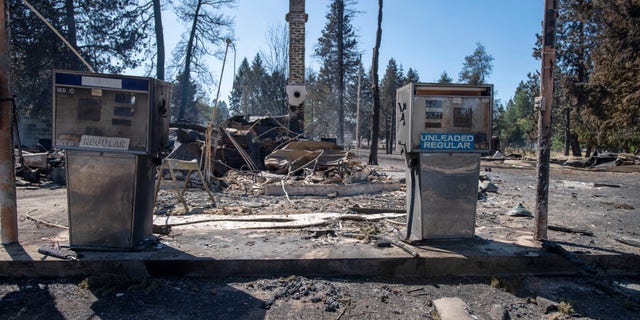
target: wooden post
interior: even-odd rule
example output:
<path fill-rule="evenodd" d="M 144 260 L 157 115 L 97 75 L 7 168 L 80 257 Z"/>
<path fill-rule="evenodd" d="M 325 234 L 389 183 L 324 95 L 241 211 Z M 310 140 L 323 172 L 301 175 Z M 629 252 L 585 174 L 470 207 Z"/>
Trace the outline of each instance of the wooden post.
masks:
<path fill-rule="evenodd" d="M 534 236 L 534 240 L 547 240 L 548 213 L 549 177 L 549 170 L 551 143 L 551 111 L 553 96 L 553 86 L 554 82 L 553 73 L 555 54 L 555 32 L 557 13 L 557 0 L 545 0 L 544 9 L 542 60 L 541 95 L 542 101 L 538 116 L 538 143 L 537 166 L 537 193 L 535 209 L 535 216 L 536 226 Z"/>
<path fill-rule="evenodd" d="M 5 1 L 0 0 L 0 220 L 1 238 L 2 244 L 6 244 L 18 242 L 17 212 L 15 183 L 14 160 L 13 134 L 12 125 L 13 121 L 12 100 L 10 94 L 8 77 L 9 79 L 10 62 L 8 50 L 8 42 L 7 35 Z"/>

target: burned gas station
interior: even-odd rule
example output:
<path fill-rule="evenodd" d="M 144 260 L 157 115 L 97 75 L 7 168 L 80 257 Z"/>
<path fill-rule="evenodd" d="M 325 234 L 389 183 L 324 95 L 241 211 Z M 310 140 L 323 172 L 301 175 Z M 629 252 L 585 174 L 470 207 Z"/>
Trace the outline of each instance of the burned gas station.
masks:
<path fill-rule="evenodd" d="M 327 139 L 314 140 L 304 136 L 306 88 L 304 82 L 304 1 L 292 1 L 287 19 L 293 40 L 289 45 L 288 114 L 251 117 L 240 114 L 208 127 L 171 126 L 171 83 L 147 77 L 62 70 L 52 72 L 53 104 L 51 140 L 53 151 L 37 152 L 16 149 L 17 227 L 8 226 L 3 212 L 3 233 L 15 234 L 0 251 L 0 272 L 7 277 L 72 277 L 102 274 L 114 274 L 146 278 L 167 276 L 221 278 L 236 276 L 378 277 L 423 279 L 433 277 L 480 277 L 530 275 L 563 276 L 602 274 L 637 277 L 640 253 L 636 210 L 640 207 L 638 170 L 640 158 L 629 154 L 608 154 L 583 160 L 557 159 L 537 159 L 520 154 L 504 154 L 492 147 L 494 85 L 412 82 L 398 89 L 394 106 L 396 138 L 394 152 L 379 155 L 380 164 L 366 164 L 368 150 Z M 330 305 L 345 306 L 344 302 L 322 302 Z"/>
<path fill-rule="evenodd" d="M 548 228 L 581 234 L 584 229 L 571 225 L 550 225 L 547 220 L 544 193 L 537 192 L 495 207 L 482 206 L 489 200 L 502 197 L 501 177 L 492 170 L 517 157 L 503 155 L 492 148 L 493 85 L 473 85 L 424 83 L 411 83 L 398 89 L 395 108 L 396 130 L 395 153 L 383 156 L 384 166 L 365 165 L 362 159 L 364 151 L 330 141 L 315 141 L 304 137 L 304 106 L 307 93 L 304 82 L 304 37 L 307 18 L 303 1 L 292 1 L 286 18 L 293 41 L 289 43 L 289 80 L 286 90 L 290 107 L 288 115 L 257 117 L 235 116 L 216 126 L 211 123 L 198 130 L 169 127 L 171 84 L 153 78 L 61 70 L 53 70 L 53 93 L 52 154 L 20 152 L 20 165 L 27 174 L 20 175 L 28 183 L 38 182 L 25 160 L 33 166 L 37 163 L 59 184 L 65 185 L 64 220 L 51 224 L 69 229 L 42 239 L 56 239 L 54 243 L 40 243 L 36 251 L 54 257 L 78 258 L 117 252 L 124 261 L 166 250 L 163 239 L 182 229 L 180 246 L 191 246 L 189 230 L 213 239 L 216 232 L 235 232 L 241 230 L 265 230 L 266 234 L 298 235 L 305 233 L 333 238 L 347 237 L 352 245 L 368 247 L 338 254 L 340 258 L 355 263 L 367 256 L 406 255 L 413 259 L 429 256 L 433 245 L 459 247 L 488 259 L 488 252 L 500 252 L 531 257 L 544 256 L 546 232 Z M 487 227 L 478 222 L 488 214 L 493 217 L 535 216 L 535 223 L 527 222 L 516 232 L 486 234 Z M 432 273 L 415 264 L 409 272 L 399 266 L 383 268 L 385 273 Z M 549 273 L 567 269 L 567 264 L 543 265 Z M 537 186 L 545 186 L 545 170 L 540 171 L 538 158 Z M 267 247 L 248 254 L 260 256 L 277 249 Z M 25 216 L 36 224 L 48 223 L 28 212 Z M 333 250 L 322 250 L 321 257 L 330 258 L 336 254 Z M 625 154 L 616 164 L 636 161 Z M 482 273 L 473 263 L 464 272 Z M 195 255 L 216 256 L 221 252 L 213 250 Z M 459 256 L 458 250 L 444 250 L 441 254 Z M 374 265 L 368 272 L 383 272 L 380 265 Z M 317 257 L 314 249 L 300 255 Z M 492 237 L 507 237 L 507 245 Z M 514 266 L 501 270 L 492 272 L 513 272 Z M 488 245 L 508 248 L 478 249 Z M 381 244 L 371 249 L 370 241 Z M 535 266 L 534 260 L 526 259 L 526 263 Z"/>
<path fill-rule="evenodd" d="M 53 184 L 30 191 L 32 183 L 22 181 L 19 189 L 23 228 L 20 255 L 6 248 L 3 256 L 12 263 L 2 265 L 6 274 L 73 275 L 102 272 L 116 266 L 126 272 L 155 276 L 170 274 L 219 277 L 247 274 L 283 274 L 387 276 L 440 276 L 453 273 L 474 275 L 531 273 L 562 274 L 575 272 L 581 268 L 567 260 L 571 253 L 556 254 L 533 239 L 533 193 L 521 191 L 536 180 L 531 174 L 533 161 L 504 155 L 489 155 L 493 87 L 426 83 L 413 83 L 397 90 L 397 154 L 381 156 L 380 166 L 364 165 L 362 150 L 346 149 L 331 142 L 300 139 L 281 123 L 287 118 L 228 119 L 215 133 L 210 178 L 207 182 L 204 132 L 169 127 L 167 116 L 168 84 L 149 78 L 57 70 L 55 74 L 54 145 L 63 151 L 67 188 Z M 551 183 L 553 205 L 584 218 L 584 223 L 574 224 L 575 215 L 550 223 L 555 237 L 577 244 L 592 240 L 588 225 L 596 215 L 589 210 L 577 214 L 564 199 L 584 185 L 575 181 L 566 165 L 553 164 L 560 177 Z M 613 244 L 622 254 L 609 256 L 608 268 L 612 272 L 631 272 L 636 247 L 627 248 L 629 240 L 621 239 Z M 600 194 L 622 191 L 608 186 L 629 185 L 608 175 L 608 184 L 593 184 L 584 191 Z M 38 268 L 28 260 L 58 265 L 63 268 Z M 619 210 L 637 205 L 628 196 Z M 601 255 L 595 255 L 591 263 L 603 263 Z M 603 238 L 601 245 L 613 245 Z"/>

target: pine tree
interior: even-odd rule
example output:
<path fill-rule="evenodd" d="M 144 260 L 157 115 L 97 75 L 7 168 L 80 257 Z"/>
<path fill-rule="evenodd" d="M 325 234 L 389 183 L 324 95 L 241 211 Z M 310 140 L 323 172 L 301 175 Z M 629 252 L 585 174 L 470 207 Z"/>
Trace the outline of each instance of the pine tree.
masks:
<path fill-rule="evenodd" d="M 265 95 L 264 91 L 268 75 L 261 56 L 258 52 L 255 56 L 251 64 L 251 68 L 248 79 L 248 108 L 249 112 L 248 115 L 262 116 L 268 113 L 263 102 L 263 99 Z"/>
<path fill-rule="evenodd" d="M 443 71 L 440 76 L 438 80 L 437 79 L 437 83 L 452 83 L 453 81 L 453 80 L 448 74 L 446 71 Z"/>
<path fill-rule="evenodd" d="M 327 23 L 323 29 L 315 49 L 316 56 L 319 57 L 322 63 L 319 74 L 319 80 L 325 82 L 331 87 L 331 92 L 337 93 L 337 130 L 336 134 L 338 143 L 342 144 L 344 140 L 345 102 L 345 91 L 348 83 L 354 79 L 357 71 L 357 67 L 359 59 L 359 53 L 357 47 L 357 36 L 351 22 L 354 12 L 348 7 L 355 2 L 346 0 L 334 0 L 331 4 L 329 13 L 326 15 Z"/>
<path fill-rule="evenodd" d="M 536 89 L 531 86 L 532 83 L 525 83 L 522 80 L 516 90 L 514 97 L 507 102 L 507 105 L 500 122 L 503 124 L 503 127 L 499 128 L 501 144 L 504 146 L 517 147 L 524 147 L 528 146 L 529 142 L 534 140 L 534 133 L 535 127 L 533 103 L 533 98 L 539 91 L 539 87 Z"/>
<path fill-rule="evenodd" d="M 484 84 L 491 73 L 493 68 L 492 62 L 494 58 L 486 52 L 485 46 L 478 42 L 476 48 L 472 54 L 465 57 L 462 70 L 459 74 L 459 82 L 471 84 Z"/>
<path fill-rule="evenodd" d="M 76 0 L 55 1 L 33 0 L 29 3 L 49 21 L 97 72 L 119 73 L 126 68 L 136 68 L 148 54 L 145 38 L 153 25 L 142 19 L 142 8 L 133 0 L 97 0 L 88 2 Z M 10 42 L 12 91 L 16 94 L 19 105 L 24 113 L 46 120 L 50 119 L 52 99 L 50 69 L 66 69 L 84 71 L 89 70 L 59 38 L 20 1 L 8 1 L 11 25 Z"/>
<path fill-rule="evenodd" d="M 594 72 L 589 80 L 594 90 L 600 93 L 601 110 L 597 110 L 592 114 L 602 120 L 602 127 L 599 132 L 598 141 L 599 145 L 611 149 L 637 153 L 640 148 L 640 3 L 636 0 L 612 0 L 610 1 L 594 1 L 594 13 L 599 26 L 598 44 L 593 52 Z"/>
<path fill-rule="evenodd" d="M 198 99 L 196 97 L 198 86 L 193 80 L 186 80 L 181 73 L 176 77 L 178 78 L 176 85 L 172 86 L 172 96 L 171 94 L 172 105 L 179 105 L 182 98 L 181 94 L 183 90 L 187 96 L 187 101 L 185 114 L 182 115 L 182 121 L 193 123 L 199 123 L 200 119 L 198 118 L 199 112 L 197 108 Z M 179 109 L 170 108 L 171 122 L 179 121 Z M 189 81 L 188 85 L 184 85 L 184 81 Z"/>
<path fill-rule="evenodd" d="M 249 81 L 249 75 L 251 71 L 251 68 L 247 59 L 245 57 L 241 62 L 236 74 L 234 78 L 233 87 L 229 97 L 230 103 L 230 111 L 232 115 L 246 115 L 249 113 L 248 102 L 249 88 L 250 90 Z"/>
<path fill-rule="evenodd" d="M 372 56 L 371 79 L 373 102 L 373 108 L 371 126 L 371 135 L 370 150 L 368 162 L 369 165 L 378 165 L 377 157 L 380 121 L 380 114 L 381 108 L 378 70 L 379 58 L 379 51 L 381 44 L 383 12 L 383 0 L 378 0 L 378 10 L 376 34 L 376 40 Z"/>
<path fill-rule="evenodd" d="M 265 65 L 261 54 L 257 53 L 250 66 L 246 58 L 241 63 L 237 73 L 234 79 L 233 88 L 229 98 L 230 100 L 230 112 L 236 115 L 240 114 L 261 116 L 268 115 L 279 115 L 286 114 L 288 105 L 285 89 L 286 82 L 285 75 L 277 71 L 272 71 L 271 74 Z"/>
<path fill-rule="evenodd" d="M 562 1 L 559 5 L 559 14 L 557 26 L 557 62 L 560 85 L 558 92 L 561 101 L 570 111 L 570 118 L 557 123 L 564 123 L 563 132 L 574 132 L 569 134 L 576 137 L 573 141 L 577 144 L 578 140 L 576 134 L 586 143 L 589 150 L 595 144 L 598 121 L 584 121 L 590 119 L 595 120 L 590 114 L 600 107 L 600 103 L 593 103 L 598 100 L 596 95 L 590 96 L 596 92 L 590 90 L 589 79 L 593 70 L 592 49 L 596 44 L 597 25 L 591 13 L 592 9 L 591 0 L 581 0 L 579 1 Z M 579 155 L 580 149 L 577 145 L 573 147 L 574 155 Z M 571 125 L 563 122 L 570 121 Z"/>
<path fill-rule="evenodd" d="M 356 139 L 356 128 L 358 101 L 358 86 L 360 90 L 359 99 L 359 105 L 360 103 L 359 113 L 358 134 L 360 138 L 365 137 L 369 137 L 370 132 L 370 128 L 367 128 L 370 122 L 372 103 L 371 88 L 369 76 L 364 69 L 363 65 L 359 64 L 356 80 L 350 83 L 348 86 L 346 94 L 346 121 L 347 127 L 353 138 Z M 359 77 L 360 84 L 358 85 L 358 79 Z"/>
<path fill-rule="evenodd" d="M 385 134 L 386 153 L 391 155 L 393 146 L 395 131 L 395 110 L 396 90 L 402 86 L 405 78 L 400 68 L 396 63 L 395 59 L 391 58 L 388 63 L 383 77 L 381 81 L 381 90 L 380 94 L 383 123 L 381 124 Z"/>
<path fill-rule="evenodd" d="M 181 21 L 190 25 L 187 30 L 188 34 L 179 42 L 174 52 L 173 68 L 179 71 L 183 77 L 181 83 L 191 83 L 192 71 L 205 83 L 213 82 L 210 72 L 204 62 L 207 55 L 214 53 L 214 48 L 223 47 L 226 39 L 232 38 L 230 29 L 233 23 L 232 19 L 220 12 L 226 7 L 231 7 L 235 4 L 235 0 L 185 0 L 176 6 L 176 14 Z M 178 121 L 185 120 L 186 110 L 189 99 L 189 88 L 185 86 L 180 91 Z"/>
<path fill-rule="evenodd" d="M 409 68 L 402 82 L 402 85 L 405 85 L 409 83 L 416 83 L 420 81 L 420 78 L 418 72 L 412 68 Z"/>

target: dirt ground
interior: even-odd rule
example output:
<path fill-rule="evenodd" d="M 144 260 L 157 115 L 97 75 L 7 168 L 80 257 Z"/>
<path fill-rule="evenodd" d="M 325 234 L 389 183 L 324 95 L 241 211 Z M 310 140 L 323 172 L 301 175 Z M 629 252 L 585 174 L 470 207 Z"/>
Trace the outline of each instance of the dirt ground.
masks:
<path fill-rule="evenodd" d="M 616 288 L 615 293 L 603 290 L 601 286 L 583 278 L 554 278 L 528 277 L 499 279 L 475 278 L 429 279 L 353 279 L 312 279 L 293 276 L 285 278 L 233 278 L 224 280 L 163 278 L 159 279 L 121 279 L 105 276 L 80 279 L 5 279 L 0 282 L 0 319 L 438 319 L 433 301 L 446 297 L 460 297 L 467 305 L 467 312 L 475 319 L 637 319 L 639 315 L 637 294 L 640 289 L 638 279 L 609 279 L 608 286 Z M 628 299 L 635 294 L 636 300 Z"/>
<path fill-rule="evenodd" d="M 464 278 L 428 279 L 334 278 L 312 279 L 294 275 L 284 278 L 179 279 L 175 278 L 130 279 L 112 275 L 74 279 L 0 279 L 0 319 L 192 319 L 196 318 L 229 319 L 437 319 L 433 301 L 445 297 L 460 297 L 467 305 L 467 311 L 474 319 L 625 319 L 640 318 L 640 279 L 607 277 L 604 269 L 597 277 L 537 277 L 525 275 L 507 278 Z M 549 192 L 549 225 L 558 227 L 549 231 L 549 238 L 575 254 L 602 252 L 640 254 L 640 176 L 638 168 L 607 167 L 583 170 L 552 165 Z M 217 207 L 211 206 L 205 192 L 194 188 L 186 192 L 187 201 L 193 209 L 188 215 L 204 214 L 249 215 L 273 214 L 288 215 L 318 212 L 349 212 L 353 206 L 403 210 L 407 204 L 404 190 L 345 197 L 305 197 L 261 196 L 255 186 L 262 182 L 251 176 L 237 176 L 228 181 L 229 187 L 215 192 Z M 529 210 L 534 210 L 536 189 L 535 164 L 530 161 L 483 162 L 480 169 L 498 188 L 498 193 L 489 193 L 477 206 L 476 234 L 486 237 L 501 237 L 514 241 L 528 241 L 517 237 L 534 232 L 534 218 L 509 216 L 504 214 L 520 203 Z M 65 241 L 60 228 L 43 226 L 28 217 L 67 226 L 65 188 L 45 183 L 18 187 L 18 207 L 22 240 L 27 241 Z M 404 182 L 404 165 L 402 158 L 382 156 L 380 167 L 372 168 L 387 182 Z M 402 229 L 403 219 L 388 219 L 369 223 L 351 223 L 342 227 L 357 230 L 373 227 L 391 234 Z M 160 192 L 156 216 L 183 211 L 174 193 L 165 187 Z M 502 227 L 521 232 L 497 234 Z M 575 232 L 554 231 L 569 228 Z"/>

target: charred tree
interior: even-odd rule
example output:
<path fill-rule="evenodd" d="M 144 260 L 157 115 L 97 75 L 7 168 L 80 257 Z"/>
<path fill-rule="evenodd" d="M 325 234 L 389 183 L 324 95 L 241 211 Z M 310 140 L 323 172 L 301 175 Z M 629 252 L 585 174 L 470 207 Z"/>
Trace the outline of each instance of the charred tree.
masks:
<path fill-rule="evenodd" d="M 378 161 L 377 156 L 378 148 L 380 113 L 381 104 L 380 101 L 380 92 L 378 74 L 378 69 L 379 51 L 381 40 L 382 29 L 381 28 L 383 14 L 382 10 L 383 6 L 383 0 L 379 0 L 376 39 L 375 46 L 373 50 L 372 59 L 371 76 L 372 80 L 373 108 L 371 135 L 371 144 L 368 165 L 377 165 Z"/>

